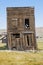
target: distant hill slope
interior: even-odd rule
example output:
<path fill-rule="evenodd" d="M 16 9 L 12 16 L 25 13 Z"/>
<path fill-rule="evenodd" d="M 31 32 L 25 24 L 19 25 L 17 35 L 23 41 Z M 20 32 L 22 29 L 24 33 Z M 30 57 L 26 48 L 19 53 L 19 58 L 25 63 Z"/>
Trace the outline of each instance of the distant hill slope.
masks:
<path fill-rule="evenodd" d="M 7 30 L 5 29 L 0 29 L 0 34 L 5 33 L 7 33 Z"/>
<path fill-rule="evenodd" d="M 37 27 L 36 30 L 36 40 L 39 42 L 43 42 L 43 27 Z M 7 34 L 7 30 L 5 29 L 1 29 L 0 31 L 0 35 L 2 35 L 5 34 L 3 35 Z M 38 37 L 38 38 L 37 39 L 37 37 Z"/>
<path fill-rule="evenodd" d="M 43 27 L 37 27 L 36 30 L 36 36 L 43 37 Z M 7 30 L 5 29 L 0 29 L 0 34 L 4 32 L 8 33 L 7 32 Z"/>
<path fill-rule="evenodd" d="M 39 42 L 43 42 L 43 27 L 37 27 L 36 30 L 36 38 L 37 36 L 36 40 Z"/>
<path fill-rule="evenodd" d="M 38 36 L 43 37 L 43 27 L 37 27 L 36 30 L 36 36 Z"/>

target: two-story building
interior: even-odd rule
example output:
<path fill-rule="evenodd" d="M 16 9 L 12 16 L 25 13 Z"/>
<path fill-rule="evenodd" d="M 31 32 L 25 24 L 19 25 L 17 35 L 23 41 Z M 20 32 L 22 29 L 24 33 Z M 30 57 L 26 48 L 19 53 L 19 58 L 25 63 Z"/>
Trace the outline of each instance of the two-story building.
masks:
<path fill-rule="evenodd" d="M 32 7 L 8 7 L 7 10 L 7 28 L 8 42 L 8 48 L 10 49 L 23 50 L 36 49 L 36 45 L 37 47 L 36 43 L 35 30 L 35 21 L 34 8 Z"/>

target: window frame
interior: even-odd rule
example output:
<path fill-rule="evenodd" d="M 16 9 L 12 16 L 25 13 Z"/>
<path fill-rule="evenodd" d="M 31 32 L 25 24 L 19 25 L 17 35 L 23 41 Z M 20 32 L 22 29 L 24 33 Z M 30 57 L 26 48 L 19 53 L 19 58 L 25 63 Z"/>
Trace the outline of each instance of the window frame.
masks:
<path fill-rule="evenodd" d="M 25 22 L 27 21 L 24 22 L 25 28 L 30 28 L 30 25 L 29 18 L 26 18 L 25 17 L 25 21 L 27 19 L 28 21 L 28 26 L 26 26 Z"/>

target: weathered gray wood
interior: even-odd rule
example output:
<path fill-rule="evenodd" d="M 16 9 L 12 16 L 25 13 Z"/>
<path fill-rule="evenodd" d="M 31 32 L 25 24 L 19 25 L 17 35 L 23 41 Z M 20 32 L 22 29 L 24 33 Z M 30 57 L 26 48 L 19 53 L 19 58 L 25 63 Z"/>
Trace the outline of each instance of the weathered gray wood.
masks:
<path fill-rule="evenodd" d="M 32 44 L 34 48 L 34 37 L 32 33 Z"/>
<path fill-rule="evenodd" d="M 19 42 L 19 38 L 15 39 L 17 40 L 17 50 L 19 50 L 19 45 L 20 47 Z"/>
<path fill-rule="evenodd" d="M 25 39 L 26 47 L 28 47 L 27 36 L 28 35 L 25 35 Z"/>
<path fill-rule="evenodd" d="M 9 35 L 9 42 L 10 40 L 9 44 L 9 48 L 11 51 L 12 47 L 11 38 L 11 32 Z"/>
<path fill-rule="evenodd" d="M 25 46 L 25 42 L 24 35 L 23 36 L 23 48 Z"/>
<path fill-rule="evenodd" d="M 9 33 L 8 36 L 8 48 L 11 49 L 13 48 L 11 47 L 16 47 L 17 50 L 20 50 L 27 49 L 27 47 L 31 46 L 31 45 L 35 47 L 36 47 L 36 43 L 35 34 L 35 25 L 34 12 L 34 8 L 32 7 L 8 7 L 7 10 L 7 33 Z M 25 23 L 25 19 L 29 19 L 29 26 L 30 27 L 26 28 Z M 28 34 L 29 40 L 29 44 L 28 46 L 27 36 Z M 19 32 L 20 36 L 19 38 L 19 34 L 17 39 L 16 36 L 17 36 L 16 33 L 17 35 Z M 30 38 L 32 38 L 32 45 L 30 39 Z M 33 35 L 34 32 L 34 37 Z M 14 35 L 12 35 L 13 33 Z M 24 33 L 23 34 L 23 32 L 24 32 Z M 13 40 L 13 38 L 14 38 L 14 39 Z"/>

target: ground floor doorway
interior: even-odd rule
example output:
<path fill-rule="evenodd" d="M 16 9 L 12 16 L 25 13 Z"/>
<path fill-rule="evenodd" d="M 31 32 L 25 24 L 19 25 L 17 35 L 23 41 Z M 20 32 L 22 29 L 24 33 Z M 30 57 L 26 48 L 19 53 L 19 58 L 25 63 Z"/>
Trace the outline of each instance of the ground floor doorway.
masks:
<path fill-rule="evenodd" d="M 21 50 L 26 49 L 32 49 L 32 48 L 34 44 L 34 36 L 31 32 L 31 35 L 30 33 L 28 34 L 24 34 L 18 33 L 14 34 L 15 33 L 11 34 L 10 41 L 11 49 Z"/>

